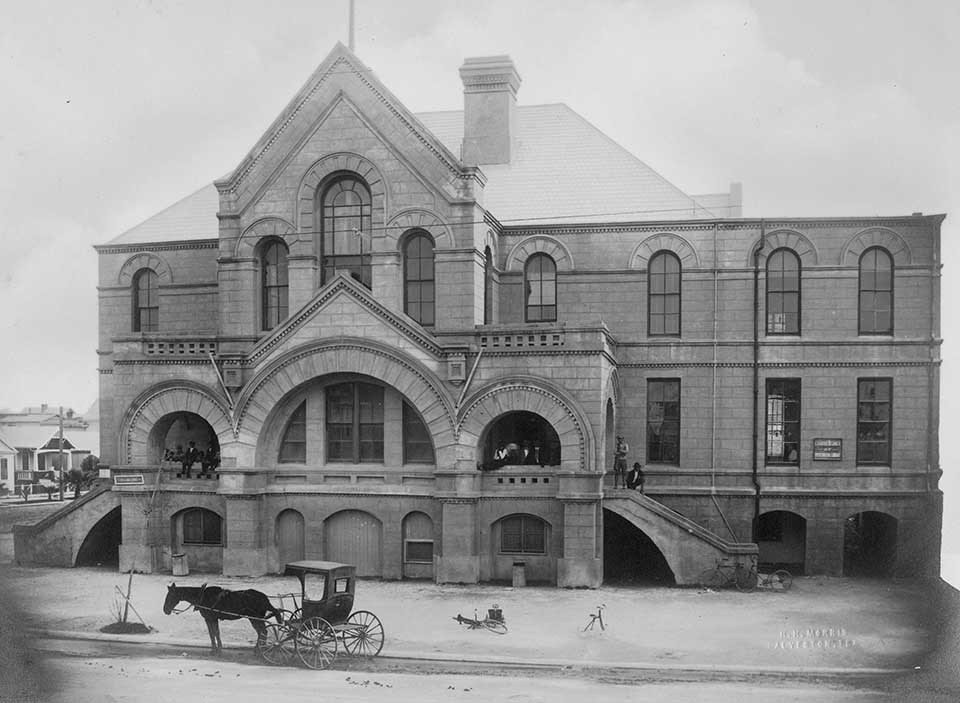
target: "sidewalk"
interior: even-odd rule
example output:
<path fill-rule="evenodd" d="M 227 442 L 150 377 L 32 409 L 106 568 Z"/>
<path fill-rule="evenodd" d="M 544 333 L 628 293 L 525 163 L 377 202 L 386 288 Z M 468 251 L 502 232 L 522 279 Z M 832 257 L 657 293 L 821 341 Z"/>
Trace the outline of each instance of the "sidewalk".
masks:
<path fill-rule="evenodd" d="M 654 587 L 606 587 L 596 590 L 569 590 L 544 587 L 456 586 L 420 582 L 358 581 L 354 610 L 372 611 L 382 620 L 386 637 L 382 655 L 491 662 L 665 669 L 868 674 L 915 669 L 935 642 L 936 600 L 927 584 L 901 581 L 862 581 L 813 577 L 797 579 L 790 593 L 717 591 Z M 60 636 L 206 647 L 209 641 L 202 618 L 195 612 L 163 616 L 162 605 L 171 576 L 161 574 L 133 576 L 132 603 L 155 633 L 129 636 L 103 635 L 97 630 L 111 621 L 116 586 L 126 589 L 126 575 L 94 569 L 30 569 L 5 567 L 6 586 L 20 598 L 26 626 Z M 271 576 L 255 579 L 194 574 L 177 580 L 178 585 L 214 584 L 233 589 L 255 588 L 273 597 L 300 589 L 296 579 Z M 507 635 L 468 630 L 451 620 L 458 614 L 482 613 L 495 602 L 502 609 L 510 630 Z M 227 648 L 253 647 L 255 631 L 246 620 L 221 623 L 222 640 Z M 606 631 L 581 632 L 590 612 L 605 602 Z"/>

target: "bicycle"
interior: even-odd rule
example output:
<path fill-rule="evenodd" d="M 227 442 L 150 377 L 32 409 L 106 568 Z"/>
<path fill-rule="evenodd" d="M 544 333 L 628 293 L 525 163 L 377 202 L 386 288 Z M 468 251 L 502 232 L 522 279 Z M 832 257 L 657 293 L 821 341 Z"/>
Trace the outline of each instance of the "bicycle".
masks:
<path fill-rule="evenodd" d="M 597 613 L 590 613 L 590 618 L 586 625 L 581 632 L 585 632 L 588 630 L 592 630 L 598 622 L 601 630 L 605 630 L 605 627 L 602 616 L 602 612 L 605 608 L 605 604 L 600 604 L 597 608 Z"/>
<path fill-rule="evenodd" d="M 698 578 L 697 582 L 701 587 L 720 588 L 734 586 L 741 592 L 752 592 L 757 587 L 758 577 L 755 564 L 748 569 L 740 562 L 731 563 L 729 559 L 717 559 L 714 567 L 702 572 Z"/>
<path fill-rule="evenodd" d="M 499 608 L 495 604 L 494 608 L 488 609 L 488 615 L 483 619 L 479 619 L 475 609 L 474 618 L 470 618 L 459 614 L 452 619 L 472 630 L 485 628 L 490 631 L 501 635 L 505 634 L 509 631 Z"/>
<path fill-rule="evenodd" d="M 789 571 L 781 569 L 768 574 L 757 573 L 757 587 L 772 590 L 778 592 L 786 592 L 792 587 L 793 576 Z"/>

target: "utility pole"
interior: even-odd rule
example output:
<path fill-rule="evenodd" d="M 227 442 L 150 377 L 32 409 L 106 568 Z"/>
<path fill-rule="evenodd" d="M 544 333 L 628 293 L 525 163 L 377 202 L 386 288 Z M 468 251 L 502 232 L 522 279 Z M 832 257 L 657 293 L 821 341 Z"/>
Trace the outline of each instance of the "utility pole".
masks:
<path fill-rule="evenodd" d="M 63 407 L 59 405 L 59 413 L 58 417 L 59 423 L 59 448 L 58 452 L 59 474 L 59 499 L 62 503 L 63 499 L 64 468 L 63 463 Z"/>

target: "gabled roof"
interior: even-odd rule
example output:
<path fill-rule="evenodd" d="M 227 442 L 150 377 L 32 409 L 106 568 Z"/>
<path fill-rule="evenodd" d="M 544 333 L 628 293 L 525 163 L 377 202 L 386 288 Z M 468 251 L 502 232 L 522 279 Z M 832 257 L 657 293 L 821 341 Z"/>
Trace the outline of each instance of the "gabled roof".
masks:
<path fill-rule="evenodd" d="M 681 190 L 563 103 L 517 107 L 518 148 L 510 163 L 480 166 L 487 179 L 483 206 L 504 225 L 616 222 L 724 217 L 722 197 L 710 199 L 713 210 Z M 150 242 L 189 241 L 219 238 L 217 215 L 220 205 L 218 189 L 211 183 L 108 242 L 107 246 Z M 220 182 L 222 186 L 240 179 L 260 160 L 276 160 L 281 156 L 270 151 L 278 133 L 285 130 L 322 80 L 324 72 L 341 60 L 363 66 L 349 50 L 338 44 L 237 168 Z M 429 112 L 412 115 L 403 111 L 400 116 L 415 129 L 425 128 L 427 140 L 437 144 L 445 159 L 453 159 L 461 152 L 464 124 L 463 111 Z M 388 91 L 377 82 L 378 89 L 404 110 Z M 372 73 L 366 80 L 377 81 Z"/>
<path fill-rule="evenodd" d="M 0 434 L 0 454 L 15 454 L 16 452 L 15 448 L 6 440 L 2 434 Z"/>
<path fill-rule="evenodd" d="M 716 216 L 563 103 L 517 107 L 518 149 L 510 164 L 484 165 L 480 167 L 487 178 L 484 207 L 504 225 L 611 222 L 702 218 Z M 463 111 L 418 113 L 420 121 L 455 153 L 460 153 L 464 124 Z"/>

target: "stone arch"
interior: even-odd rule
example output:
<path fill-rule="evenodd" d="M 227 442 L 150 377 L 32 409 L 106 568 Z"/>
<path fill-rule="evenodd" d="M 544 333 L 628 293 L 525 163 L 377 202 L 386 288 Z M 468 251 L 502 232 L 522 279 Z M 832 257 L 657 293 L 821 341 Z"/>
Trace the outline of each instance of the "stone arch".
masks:
<path fill-rule="evenodd" d="M 435 374 L 419 362 L 385 345 L 357 338 L 342 338 L 311 343 L 293 349 L 271 362 L 254 377 L 237 400 L 235 415 L 238 436 L 245 433 L 254 444 L 269 420 L 273 409 L 287 394 L 308 381 L 331 373 L 355 373 L 371 376 L 396 389 L 414 406 L 431 432 L 435 451 L 454 444 L 453 410 L 442 384 Z"/>
<path fill-rule="evenodd" d="M 476 452 L 486 429 L 499 417 L 509 412 L 524 411 L 538 415 L 550 424 L 559 437 L 561 449 L 561 469 L 581 470 L 589 468 L 593 439 L 589 425 L 575 403 L 562 392 L 541 381 L 535 381 L 528 378 L 510 378 L 500 380 L 474 394 L 463 406 L 458 418 L 457 435 L 461 445 Z"/>
<path fill-rule="evenodd" d="M 298 233 L 311 241 L 315 228 L 316 190 L 328 177 L 339 172 L 349 172 L 357 174 L 366 182 L 371 194 L 371 220 L 374 226 L 382 226 L 386 219 L 388 199 L 384 178 L 379 170 L 372 162 L 357 154 L 345 152 L 340 152 L 327 155 L 315 162 L 305 173 L 298 188 L 296 209 L 297 217 L 296 228 Z"/>
<path fill-rule="evenodd" d="M 656 253 L 660 251 L 670 251 L 677 255 L 683 269 L 699 267 L 699 260 L 693 246 L 684 238 L 669 232 L 662 232 L 650 236 L 643 240 L 634 250 L 629 260 L 629 268 L 643 270 L 648 268 L 649 259 Z"/>
<path fill-rule="evenodd" d="M 450 248 L 454 246 L 454 238 L 449 227 L 437 214 L 425 209 L 410 208 L 402 211 L 393 216 L 385 227 L 386 250 L 400 249 L 403 237 L 411 230 L 423 230 L 432 236 L 437 248 Z"/>
<path fill-rule="evenodd" d="M 288 220 L 278 217 L 267 217 L 256 221 L 247 227 L 241 234 L 235 248 L 235 258 L 242 259 L 249 259 L 255 256 L 258 245 L 264 238 L 273 237 L 281 239 L 287 244 L 290 255 L 307 255 L 312 253 L 312 237 L 304 235 L 297 235 L 295 227 Z"/>
<path fill-rule="evenodd" d="M 614 440 L 616 433 L 616 422 L 618 415 L 619 402 L 621 395 L 621 384 L 616 367 L 609 373 L 602 398 L 602 413 L 600 433 L 601 440 L 598 444 L 597 451 L 597 457 L 598 465 L 602 467 L 612 467 L 614 454 Z"/>
<path fill-rule="evenodd" d="M 216 434 L 221 447 L 235 439 L 228 406 L 219 395 L 203 385 L 186 381 L 176 381 L 152 387 L 138 397 L 130 406 L 121 424 L 119 455 L 126 464 L 146 464 L 150 433 L 155 423 L 167 415 L 179 412 L 190 412 L 200 416 L 208 423 Z"/>
<path fill-rule="evenodd" d="M 536 253 L 544 253 L 550 256 L 555 263 L 558 271 L 570 271 L 574 269 L 572 255 L 564 244 L 556 238 L 545 235 L 534 235 L 522 240 L 515 245 L 506 258 L 504 270 L 521 272 L 528 258 Z M 496 250 L 492 248 L 492 252 L 496 255 Z"/>
<path fill-rule="evenodd" d="M 484 234 L 483 241 L 480 251 L 485 252 L 486 247 L 489 247 L 491 251 L 493 266 L 495 270 L 499 270 L 499 263 L 498 259 L 499 253 L 499 242 L 493 231 L 488 229 Z"/>
<path fill-rule="evenodd" d="M 847 240 L 841 252 L 840 261 L 841 265 L 852 266 L 858 266 L 860 257 L 868 248 L 876 246 L 886 249 L 892 257 L 896 266 L 908 265 L 912 263 L 912 253 L 906 241 L 900 234 L 893 230 L 885 227 L 871 227 L 857 233 Z"/>
<path fill-rule="evenodd" d="M 118 284 L 122 286 L 131 286 L 134 274 L 138 271 L 145 268 L 151 269 L 156 272 L 161 285 L 168 285 L 173 283 L 172 269 L 166 261 L 156 253 L 147 251 L 134 254 L 122 265 L 117 278 Z"/>
<path fill-rule="evenodd" d="M 818 253 L 812 242 L 804 235 L 797 231 L 789 229 L 778 229 L 767 233 L 763 238 L 767 255 L 778 249 L 783 248 L 792 250 L 799 258 L 803 268 L 814 266 L 818 263 Z M 751 247 L 748 256 L 747 266 L 753 268 L 753 253 L 756 247 Z"/>

